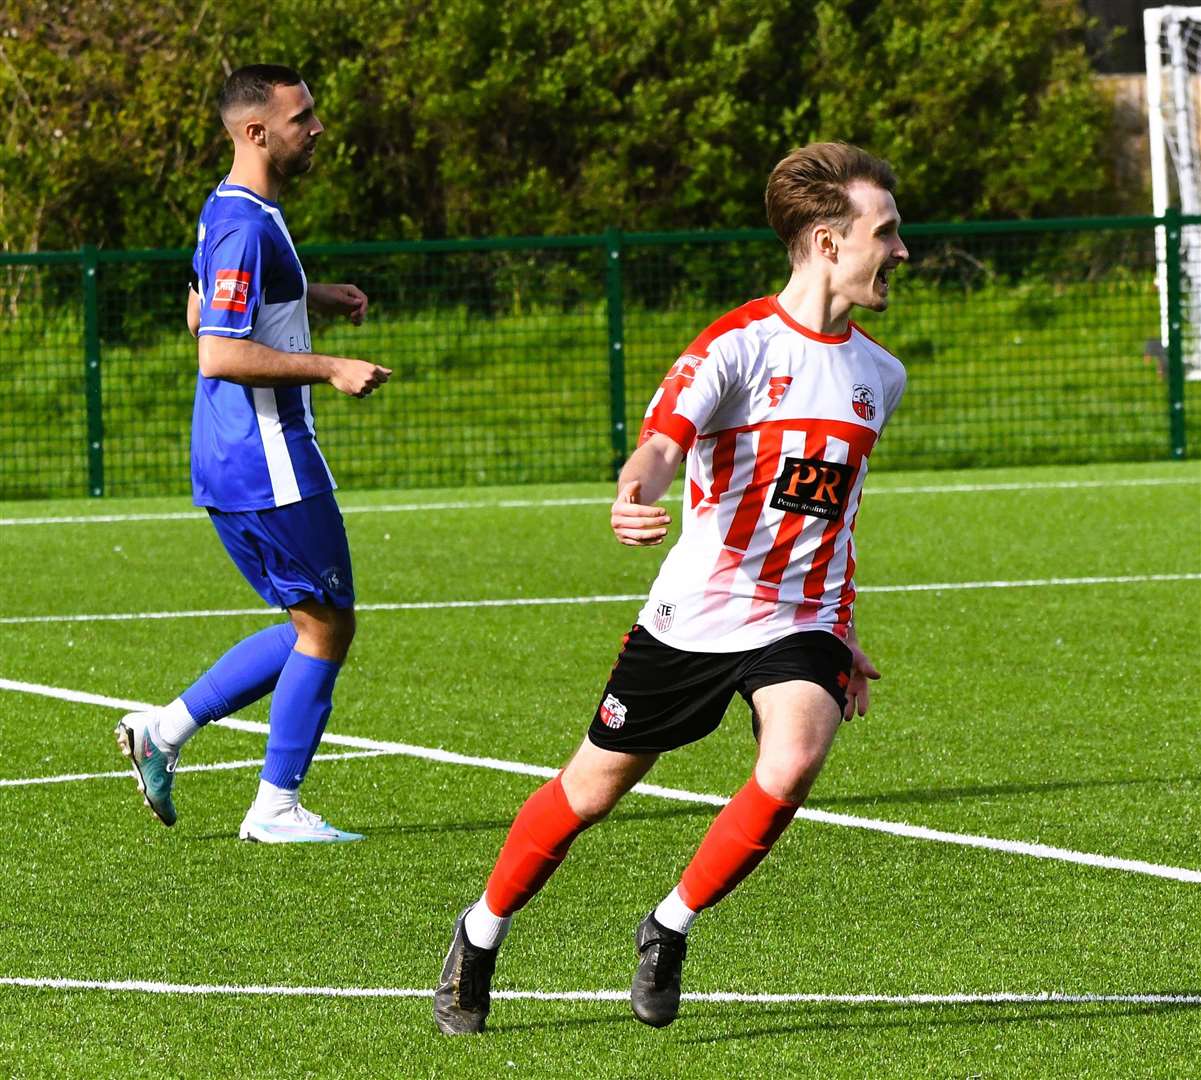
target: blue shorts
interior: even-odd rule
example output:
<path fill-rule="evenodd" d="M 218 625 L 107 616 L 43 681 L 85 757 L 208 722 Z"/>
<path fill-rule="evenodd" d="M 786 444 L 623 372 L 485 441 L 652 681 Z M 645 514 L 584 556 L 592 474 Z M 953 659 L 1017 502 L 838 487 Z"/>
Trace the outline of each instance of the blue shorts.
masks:
<path fill-rule="evenodd" d="M 249 583 L 268 604 L 286 609 L 306 599 L 339 609 L 352 608 L 355 600 L 350 556 L 343 519 L 332 493 L 323 493 L 286 506 L 241 512 L 225 512 L 209 507 L 209 515 L 226 550 Z"/>

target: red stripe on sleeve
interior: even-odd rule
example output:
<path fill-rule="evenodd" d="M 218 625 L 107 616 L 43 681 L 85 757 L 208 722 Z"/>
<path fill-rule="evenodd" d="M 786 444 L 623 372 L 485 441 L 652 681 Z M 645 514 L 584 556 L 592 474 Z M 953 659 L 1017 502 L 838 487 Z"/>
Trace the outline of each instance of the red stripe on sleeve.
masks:
<path fill-rule="evenodd" d="M 675 412 L 679 397 L 683 390 L 692 385 L 698 369 L 707 357 L 714 341 L 725 333 L 744 328 L 754 322 L 774 314 L 770 299 L 762 298 L 745 304 L 715 321 L 692 342 L 661 383 L 661 394 L 651 413 L 643 422 L 638 441 L 640 446 L 654 433 L 666 434 L 679 444 L 685 451 L 689 450 L 696 438 L 696 430 L 692 423 Z"/>
<path fill-rule="evenodd" d="M 696 440 L 697 434 L 695 427 L 688 419 L 669 410 L 662 411 L 662 400 L 652 416 L 647 418 L 643 425 L 639 438 L 639 447 L 655 434 L 664 434 L 678 444 L 685 452 L 689 451 Z"/>
<path fill-rule="evenodd" d="M 732 330 L 744 328 L 752 323 L 769 317 L 776 313 L 772 298 L 764 297 L 750 301 L 718 319 L 703 331 L 689 346 L 683 354 L 687 356 L 706 357 L 714 340 Z"/>

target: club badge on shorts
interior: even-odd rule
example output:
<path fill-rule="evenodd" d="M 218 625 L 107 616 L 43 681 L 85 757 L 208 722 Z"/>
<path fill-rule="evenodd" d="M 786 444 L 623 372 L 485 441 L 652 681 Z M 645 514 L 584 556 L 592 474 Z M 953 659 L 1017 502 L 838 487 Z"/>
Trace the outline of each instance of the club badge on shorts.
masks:
<path fill-rule="evenodd" d="M 607 694 L 599 709 L 599 716 L 603 724 L 609 728 L 615 730 L 620 729 L 625 723 L 626 719 L 627 707 L 611 694 Z"/>

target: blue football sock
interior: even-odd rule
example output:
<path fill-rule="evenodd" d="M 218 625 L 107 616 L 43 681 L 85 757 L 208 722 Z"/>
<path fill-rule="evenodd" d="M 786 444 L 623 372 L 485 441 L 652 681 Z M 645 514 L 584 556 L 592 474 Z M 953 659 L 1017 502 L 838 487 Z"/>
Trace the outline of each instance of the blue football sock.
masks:
<path fill-rule="evenodd" d="M 270 725 L 262 779 L 280 788 L 296 789 L 304 779 L 332 708 L 332 693 L 341 665 L 335 662 L 311 657 L 293 650 L 279 676 L 271 702 Z"/>
<path fill-rule="evenodd" d="M 273 690 L 297 639 L 295 628 L 288 622 L 274 625 L 244 639 L 234 646 L 180 696 L 194 721 L 200 725 L 225 717 L 265 696 Z"/>

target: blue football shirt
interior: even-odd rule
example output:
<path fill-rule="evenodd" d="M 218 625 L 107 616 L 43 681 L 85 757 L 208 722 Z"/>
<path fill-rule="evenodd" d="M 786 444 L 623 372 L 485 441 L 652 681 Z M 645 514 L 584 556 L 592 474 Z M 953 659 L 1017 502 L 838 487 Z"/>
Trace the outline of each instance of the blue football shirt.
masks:
<path fill-rule="evenodd" d="M 337 487 L 316 441 L 309 385 L 290 387 L 251 387 L 199 375 L 193 414 L 191 465 L 194 503 L 226 511 L 247 511 L 287 505 Z M 250 340 L 284 352 L 307 353 L 312 351 L 306 304 L 307 281 L 278 204 L 224 180 L 210 195 L 201 211 L 193 263 L 201 303 L 200 334 Z"/>

